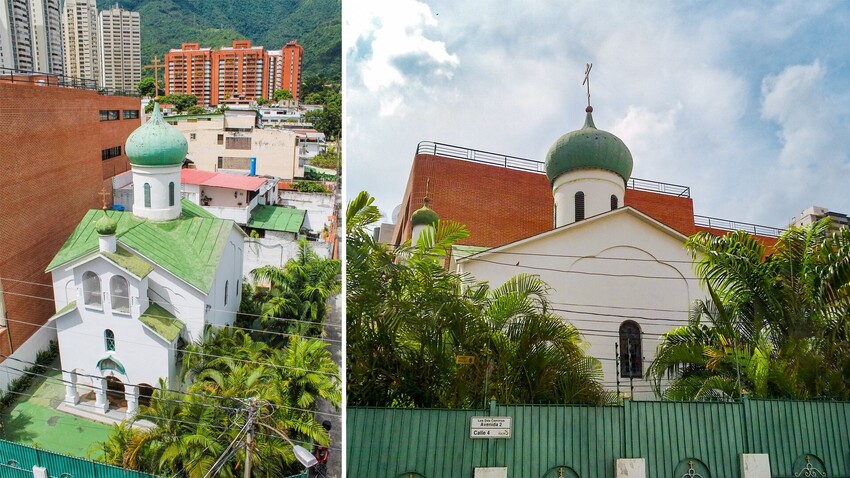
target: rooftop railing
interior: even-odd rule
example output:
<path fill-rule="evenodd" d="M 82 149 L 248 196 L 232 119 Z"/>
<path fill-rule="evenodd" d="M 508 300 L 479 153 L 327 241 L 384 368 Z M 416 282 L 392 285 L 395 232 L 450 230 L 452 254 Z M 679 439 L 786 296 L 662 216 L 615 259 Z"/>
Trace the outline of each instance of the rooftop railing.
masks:
<path fill-rule="evenodd" d="M 428 154 L 490 165 L 534 173 L 545 174 L 545 163 L 540 161 L 473 149 L 438 142 L 422 141 L 417 146 L 416 154 Z M 627 183 L 628 189 L 648 191 L 679 197 L 690 198 L 690 187 L 637 178 L 630 178 Z"/>
<path fill-rule="evenodd" d="M 696 226 L 700 226 L 723 230 L 734 231 L 741 230 L 754 235 L 769 237 L 779 237 L 785 231 L 784 229 L 729 220 L 698 215 L 694 215 L 694 222 Z"/>
<path fill-rule="evenodd" d="M 41 86 L 50 86 L 88 90 L 97 91 L 100 95 L 121 96 L 129 96 L 136 97 L 140 96 L 138 92 L 106 88 L 99 87 L 97 80 L 73 77 L 48 73 L 6 68 L 0 68 L 0 82 L 19 83 L 26 83 L 35 84 Z"/>

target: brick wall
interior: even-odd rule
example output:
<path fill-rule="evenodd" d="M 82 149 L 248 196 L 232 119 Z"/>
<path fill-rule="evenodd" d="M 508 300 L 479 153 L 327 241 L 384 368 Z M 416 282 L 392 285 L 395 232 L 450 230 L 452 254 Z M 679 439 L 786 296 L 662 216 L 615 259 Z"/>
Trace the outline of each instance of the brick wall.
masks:
<path fill-rule="evenodd" d="M 100 207 L 102 200 L 98 194 L 105 185 L 111 197 L 111 177 L 130 168 L 127 159 L 123 153 L 126 137 L 141 124 L 140 119 L 108 121 L 99 121 L 99 109 L 140 110 L 140 99 L 131 97 L 102 96 L 92 91 L 27 84 L 0 82 L 0 210 L 0 272 L 9 321 L 9 329 L 0 331 L 0 353 L 7 354 L 12 349 L 22 343 L 55 312 L 50 274 L 43 273 L 45 268 L 88 209 Z M 106 161 L 101 161 L 101 150 L 121 145 L 122 155 Z"/>
<path fill-rule="evenodd" d="M 549 230 L 553 227 L 554 200 L 548 178 L 543 174 L 527 172 L 427 154 L 415 155 L 394 237 L 395 244 L 411 237 L 410 216 L 416 209 L 422 207 L 426 189 L 426 183 L 430 178 L 429 206 L 443 218 L 457 221 L 467 226 L 471 235 L 458 243 L 483 246 L 498 246 Z M 624 203 L 686 235 L 694 234 L 693 199 L 645 191 L 626 189 Z"/>

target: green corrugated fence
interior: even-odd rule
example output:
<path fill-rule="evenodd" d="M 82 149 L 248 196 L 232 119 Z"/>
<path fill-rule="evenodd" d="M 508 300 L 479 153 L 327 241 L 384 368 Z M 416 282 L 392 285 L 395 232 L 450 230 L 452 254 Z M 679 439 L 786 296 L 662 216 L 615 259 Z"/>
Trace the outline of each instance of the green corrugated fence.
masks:
<path fill-rule="evenodd" d="M 808 457 L 813 465 L 830 477 L 850 477 L 850 402 L 744 400 L 731 403 L 679 402 L 626 402 L 621 406 L 493 405 L 489 410 L 397 409 L 349 407 L 347 411 L 347 477 L 378 477 L 471 478 L 475 467 L 507 467 L 509 477 L 614 477 L 615 460 L 621 458 L 644 458 L 648 477 L 682 477 L 690 466 L 705 478 L 740 478 L 740 454 L 763 453 L 769 454 L 772 476 L 798 476 Z M 508 439 L 470 439 L 470 421 L 473 416 L 507 416 L 512 418 L 512 437 Z"/>
<path fill-rule="evenodd" d="M 153 478 L 154 475 L 132 470 L 125 470 L 119 467 L 55 453 L 10 442 L 0 439 L 0 478 L 32 478 L 32 471 L 33 465 L 46 468 L 50 477 L 55 478 Z"/>

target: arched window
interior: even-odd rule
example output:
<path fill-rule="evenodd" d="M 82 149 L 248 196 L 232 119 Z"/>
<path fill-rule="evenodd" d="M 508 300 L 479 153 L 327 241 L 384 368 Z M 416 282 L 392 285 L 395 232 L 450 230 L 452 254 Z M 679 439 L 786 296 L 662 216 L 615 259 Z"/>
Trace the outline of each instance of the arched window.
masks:
<path fill-rule="evenodd" d="M 150 208 L 151 206 L 151 188 L 149 183 L 145 183 L 144 186 L 144 206 Z"/>
<path fill-rule="evenodd" d="M 88 271 L 83 274 L 83 288 L 84 304 L 87 306 L 102 307 L 101 290 L 100 279 L 93 271 Z"/>
<path fill-rule="evenodd" d="M 619 346 L 620 376 L 626 378 L 639 378 L 643 376 L 642 369 L 642 349 L 641 330 L 639 325 L 633 321 L 629 320 L 622 323 L 619 329 Z"/>
<path fill-rule="evenodd" d="M 129 288 L 127 280 L 121 276 L 113 276 L 110 282 L 110 286 L 111 304 L 113 311 L 125 313 L 129 313 L 129 307 L 130 303 L 129 294 Z"/>
<path fill-rule="evenodd" d="M 575 221 L 579 221 L 585 219 L 585 197 L 583 192 L 581 190 L 575 194 Z"/>
<path fill-rule="evenodd" d="M 169 206 L 174 206 L 175 202 L 175 187 L 174 182 L 170 182 L 169 185 Z"/>
<path fill-rule="evenodd" d="M 225 281 L 224 290 L 224 303 L 225 307 L 227 305 L 228 291 L 228 281 Z"/>
<path fill-rule="evenodd" d="M 104 330 L 105 351 L 115 351 L 115 340 L 113 331 L 109 329 Z"/>
<path fill-rule="evenodd" d="M 611 206 L 611 210 L 614 210 L 618 208 L 618 199 L 616 195 L 611 195 L 610 200 Z"/>

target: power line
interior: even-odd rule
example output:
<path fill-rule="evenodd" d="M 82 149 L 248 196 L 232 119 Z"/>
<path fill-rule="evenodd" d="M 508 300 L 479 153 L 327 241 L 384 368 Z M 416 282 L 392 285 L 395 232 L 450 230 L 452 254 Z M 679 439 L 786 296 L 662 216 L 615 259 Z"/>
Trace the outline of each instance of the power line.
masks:
<path fill-rule="evenodd" d="M 656 276 L 636 274 L 621 274 L 598 272 L 583 271 L 567 270 L 555 268 L 536 266 L 523 265 L 518 262 L 515 264 L 506 263 L 479 258 L 471 257 L 470 261 L 482 262 L 514 268 L 534 270 L 572 274 L 609 277 L 649 279 L 666 280 L 674 280 L 678 281 L 685 280 L 698 280 L 701 278 L 693 277 L 686 277 Z"/>

